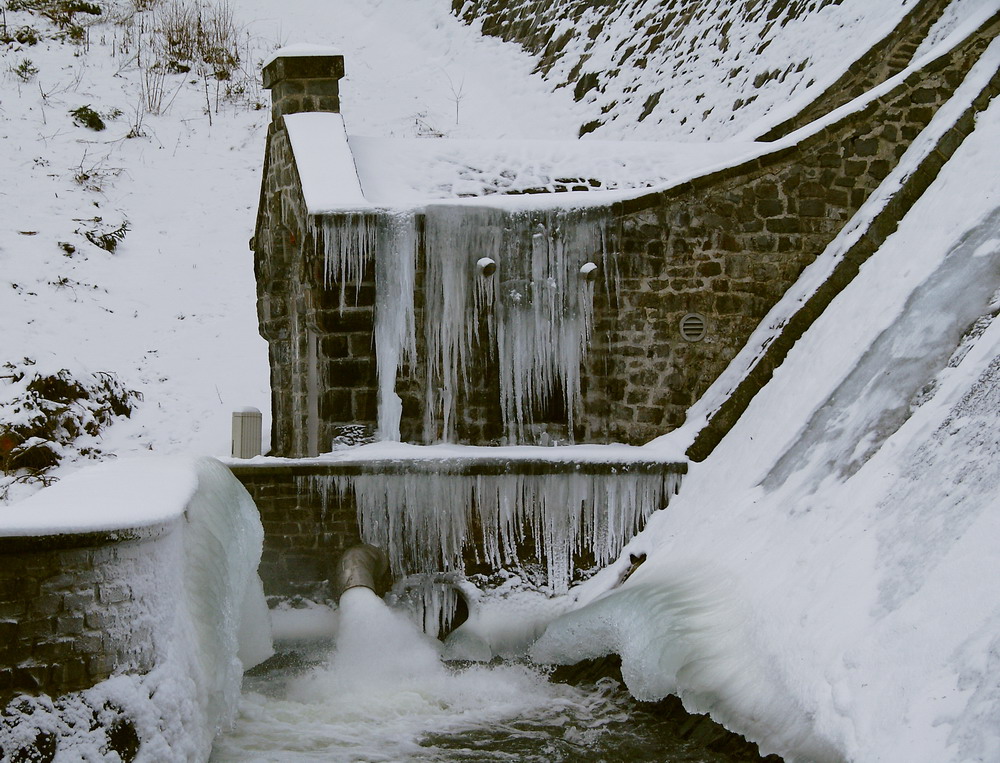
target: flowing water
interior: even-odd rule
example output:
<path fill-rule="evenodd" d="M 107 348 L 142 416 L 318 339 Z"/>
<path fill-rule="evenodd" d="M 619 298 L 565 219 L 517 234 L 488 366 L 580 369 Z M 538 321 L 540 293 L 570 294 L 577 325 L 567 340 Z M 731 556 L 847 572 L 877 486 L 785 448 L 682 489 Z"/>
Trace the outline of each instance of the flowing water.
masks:
<path fill-rule="evenodd" d="M 246 677 L 236 728 L 217 740 L 211 759 L 213 763 L 261 761 L 541 761 L 683 761 L 694 763 L 723 763 L 734 759 L 700 749 L 677 735 L 677 722 L 665 719 L 634 700 L 611 678 L 584 687 L 551 682 L 541 669 L 520 663 L 448 665 L 439 658 L 437 643 L 423 635 L 404 614 L 390 609 L 368 589 L 354 588 L 343 594 L 335 646 L 318 647 L 309 658 Z"/>

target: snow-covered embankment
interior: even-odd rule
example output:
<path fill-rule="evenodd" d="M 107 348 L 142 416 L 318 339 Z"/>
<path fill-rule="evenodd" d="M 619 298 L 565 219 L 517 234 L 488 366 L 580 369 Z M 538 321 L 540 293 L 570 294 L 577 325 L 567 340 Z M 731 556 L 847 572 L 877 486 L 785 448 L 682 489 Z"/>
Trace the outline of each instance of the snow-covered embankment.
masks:
<path fill-rule="evenodd" d="M 625 549 L 622 561 L 591 582 L 590 604 L 558 620 L 533 648 L 536 659 L 570 662 L 611 652 L 622 654 L 625 679 L 634 695 L 648 699 L 677 693 L 691 710 L 704 712 L 789 760 L 996 760 L 1000 752 L 1000 674 L 997 669 L 1000 596 L 992 580 L 1000 564 L 1000 403 L 1000 327 L 993 319 L 1000 308 L 1000 189 L 996 176 L 1000 104 L 980 114 L 973 133 L 885 243 L 796 345 L 729 434 L 705 462 L 692 466 L 681 495 Z M 597 594 L 621 573 L 630 552 L 650 557 L 624 585 L 607 595 Z"/>

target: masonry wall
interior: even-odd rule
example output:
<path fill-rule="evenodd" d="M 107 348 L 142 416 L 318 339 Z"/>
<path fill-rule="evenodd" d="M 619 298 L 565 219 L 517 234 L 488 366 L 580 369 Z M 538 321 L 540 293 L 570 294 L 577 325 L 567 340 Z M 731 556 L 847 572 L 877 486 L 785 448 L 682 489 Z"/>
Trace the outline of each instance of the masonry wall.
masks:
<path fill-rule="evenodd" d="M 88 688 L 116 673 L 146 673 L 154 666 L 159 645 L 155 626 L 162 612 L 170 611 L 168 591 L 157 580 L 156 571 L 171 553 L 172 524 L 123 532 L 0 539 L 0 708 L 16 695 L 44 693 L 53 696 Z"/>
<path fill-rule="evenodd" d="M 329 451 L 335 438 L 362 438 L 373 433 L 377 418 L 376 395 L 376 367 L 373 354 L 374 308 L 375 297 L 374 266 L 369 266 L 358 289 L 352 284 L 342 292 L 338 284 L 327 287 L 322 245 L 322 221 L 309 218 L 301 196 L 301 186 L 287 133 L 279 120 L 269 130 L 257 234 L 254 241 L 260 333 L 269 343 L 273 419 L 271 453 L 298 458 Z"/>
<path fill-rule="evenodd" d="M 963 80 L 969 68 L 1000 28 L 997 16 L 963 44 L 864 108 L 792 147 L 672 189 L 621 205 L 619 218 L 621 289 L 597 309 L 595 346 L 589 371 L 587 437 L 642 443 L 683 423 L 686 409 L 699 398 L 743 346 L 762 318 L 848 221 L 894 167 L 903 153 Z M 688 343 L 680 339 L 679 320 L 689 311 L 706 315 L 709 333 L 702 342 Z M 906 208 L 895 208 L 895 218 L 880 221 L 893 229 Z M 959 143 L 965 136 L 959 129 L 950 139 Z"/>
<path fill-rule="evenodd" d="M 996 16 L 954 50 L 912 75 L 875 101 L 799 142 L 747 163 L 607 209 L 610 237 L 609 267 L 595 291 L 595 330 L 583 375 L 584 409 L 573 434 L 577 441 L 643 443 L 682 424 L 687 410 L 723 371 L 765 315 L 884 180 L 943 103 L 948 100 L 1000 26 Z M 271 130 L 257 249 L 261 333 L 270 340 L 274 405 L 274 455 L 299 456 L 324 452 L 354 427 L 362 438 L 373 431 L 377 416 L 373 335 L 375 286 L 370 267 L 356 296 L 349 284 L 343 305 L 339 283 L 324 287 L 323 268 L 312 230 L 324 221 L 306 218 L 288 140 L 279 123 Z M 459 395 L 459 441 L 472 444 L 497 444 L 500 436 L 494 366 L 484 352 L 475 361 Z M 422 441 L 426 376 L 419 359 L 397 385 L 404 402 L 403 439 Z M 678 324 L 688 312 L 706 318 L 708 335 L 700 342 L 683 341 Z M 422 269 L 418 261 L 416 302 L 420 319 Z M 560 439 L 569 438 L 564 426 L 552 423 L 552 433 Z M 927 2 L 921 29 L 937 7 Z"/>
<path fill-rule="evenodd" d="M 310 468 L 303 466 L 233 466 L 231 470 L 247 489 L 258 507 L 265 534 L 263 551 L 259 571 L 266 595 L 285 597 L 300 595 L 316 600 L 324 600 L 330 596 L 329 584 L 335 563 L 346 548 L 361 542 L 353 496 L 349 493 L 343 496 L 333 491 L 325 494 L 309 482 Z"/>

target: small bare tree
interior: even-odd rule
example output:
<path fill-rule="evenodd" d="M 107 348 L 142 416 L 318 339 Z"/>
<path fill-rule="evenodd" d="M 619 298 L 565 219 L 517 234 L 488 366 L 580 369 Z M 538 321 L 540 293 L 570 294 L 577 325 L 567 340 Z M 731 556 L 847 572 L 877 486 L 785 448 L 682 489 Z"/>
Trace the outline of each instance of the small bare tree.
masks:
<path fill-rule="evenodd" d="M 464 75 L 461 81 L 456 87 L 455 83 L 446 71 L 442 70 L 448 82 L 452 100 L 455 106 L 455 124 L 458 125 L 460 120 L 460 105 L 464 97 Z"/>

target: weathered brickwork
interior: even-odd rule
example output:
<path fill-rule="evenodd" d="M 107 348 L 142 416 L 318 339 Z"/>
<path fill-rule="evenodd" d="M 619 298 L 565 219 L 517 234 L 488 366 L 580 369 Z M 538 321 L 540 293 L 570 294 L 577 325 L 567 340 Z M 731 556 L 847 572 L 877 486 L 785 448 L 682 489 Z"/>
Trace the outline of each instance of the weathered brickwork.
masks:
<path fill-rule="evenodd" d="M 260 331 L 269 344 L 273 419 L 282 424 L 272 428 L 271 452 L 296 457 L 313 455 L 330 450 L 330 444 L 349 427 L 361 424 L 373 430 L 376 419 L 376 369 L 373 353 L 375 287 L 373 265 L 369 263 L 358 289 L 353 285 L 342 291 L 336 283 L 328 288 L 322 242 L 323 219 L 310 219 L 301 197 L 301 186 L 287 133 L 280 121 L 270 127 L 257 231 L 254 242 Z"/>
<path fill-rule="evenodd" d="M 911 61 L 921 42 L 949 4 L 951 0 L 920 0 L 904 17 L 894 30 L 852 64 L 844 74 L 798 114 L 767 131 L 758 140 L 773 141 L 804 126 L 868 91 L 902 71 Z"/>
<path fill-rule="evenodd" d="M 591 357 L 585 439 L 644 442 L 683 423 L 685 411 L 722 372 L 763 317 L 892 170 L 903 153 L 964 78 L 966 71 L 997 32 L 1000 20 L 994 19 L 964 44 L 864 108 L 792 147 L 622 206 L 619 220 L 621 288 L 598 308 L 594 350 Z M 691 344 L 680 339 L 680 318 L 693 311 L 708 317 L 708 337 Z M 880 225 L 893 229 L 908 207 L 896 205 Z M 954 148 L 966 135 L 960 124 L 944 140 Z"/>
<path fill-rule="evenodd" d="M 975 128 L 977 114 L 986 108 L 1000 93 L 1000 72 L 997 72 L 971 105 L 937 143 L 917 170 L 908 176 L 886 206 L 875 215 L 865 234 L 849 247 L 829 277 L 776 332 L 766 347 L 746 372 L 744 377 L 715 412 L 711 413 L 708 423 L 698 434 L 686 454 L 697 461 L 705 459 L 735 423 L 757 393 L 766 384 L 791 348 L 833 300 L 851 281 L 864 263 L 894 231 L 898 220 L 917 202 L 964 140 Z"/>
<path fill-rule="evenodd" d="M 344 75 L 344 58 L 338 55 L 320 56 L 279 57 L 268 63 L 263 70 L 263 85 L 272 93 L 272 120 L 276 121 L 282 115 L 302 112 L 321 111 L 339 112 L 339 81 Z"/>
<path fill-rule="evenodd" d="M 601 97 L 608 86 L 629 70 L 671 71 L 683 81 L 690 57 L 702 55 L 702 41 L 696 53 L 685 35 L 704 21 L 705 3 L 682 0 L 664 0 L 658 4 L 600 3 L 578 0 L 452 0 L 452 11 L 458 18 L 490 35 L 519 44 L 538 59 L 537 70 L 556 79 L 554 85 L 572 90 L 577 100 L 596 92 Z M 919 0 L 889 33 L 852 64 L 847 72 L 797 115 L 769 131 L 761 140 L 773 140 L 826 114 L 900 72 L 910 63 L 914 52 L 951 0 Z M 783 81 L 793 70 L 799 72 L 808 61 L 789 60 L 787 69 L 760 70 L 751 57 L 771 44 L 773 31 L 806 14 L 816 14 L 828 5 L 840 3 L 833 0 L 820 0 L 807 4 L 803 2 L 761 2 L 734 4 L 724 23 L 721 17 L 710 35 L 718 40 L 721 53 L 727 51 L 730 27 L 759 21 L 765 14 L 768 23 L 760 31 L 760 47 L 750 50 L 751 62 L 745 60 L 728 72 L 730 77 L 740 74 L 745 66 L 755 88 L 766 87 L 771 80 Z M 591 59 L 606 62 L 615 39 L 606 34 L 625 15 L 633 15 L 635 29 L 642 32 L 631 39 L 621 38 L 613 54 L 614 65 L 596 69 Z M 665 90 L 655 92 L 655 77 L 637 88 L 646 100 L 638 121 L 645 119 L 661 101 Z M 601 116 L 581 128 L 583 134 L 620 115 L 624 106 L 607 94 Z M 757 99 L 754 94 L 733 103 L 722 113 L 736 113 Z M 617 96 L 626 102 L 635 88 L 627 88 Z M 706 116 L 722 104 L 709 104 Z"/>
<path fill-rule="evenodd" d="M 344 549 L 361 542 L 353 497 L 350 493 L 342 496 L 334 490 L 324 493 L 310 483 L 309 467 L 287 467 L 233 466 L 232 471 L 252 496 L 259 510 L 265 534 L 264 545 L 259 571 L 266 595 L 272 596 L 289 596 L 302 595 L 316 600 L 330 596 L 327 584 L 331 577 L 334 565 Z"/>
<path fill-rule="evenodd" d="M 87 688 L 117 673 L 144 673 L 151 669 L 163 644 L 158 643 L 157 624 L 168 609 L 167 592 L 157 580 L 157 572 L 173 552 L 170 525 L 116 533 L 0 539 L 0 708 L 16 695 L 44 693 L 53 696 Z"/>

